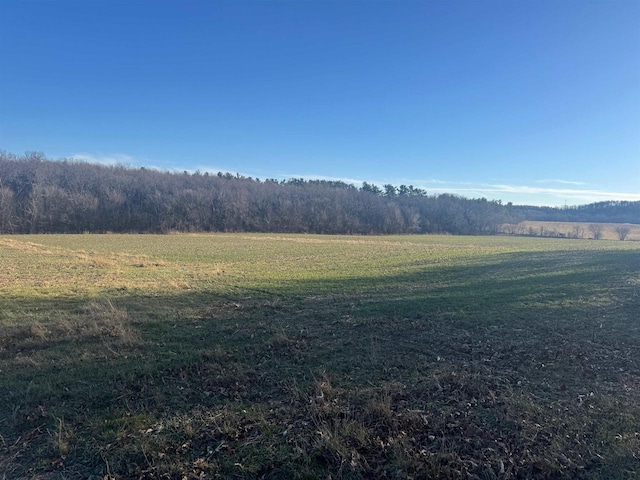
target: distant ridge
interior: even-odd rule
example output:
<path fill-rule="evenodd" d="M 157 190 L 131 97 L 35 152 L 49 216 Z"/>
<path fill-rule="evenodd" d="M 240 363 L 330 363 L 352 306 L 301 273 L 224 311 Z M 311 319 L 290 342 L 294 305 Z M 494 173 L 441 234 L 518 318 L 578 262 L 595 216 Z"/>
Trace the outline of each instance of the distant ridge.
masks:
<path fill-rule="evenodd" d="M 501 224 L 532 220 L 640 223 L 640 202 L 605 202 L 569 208 L 519 206 L 483 199 L 470 199 L 450 194 L 429 195 L 427 191 L 408 185 L 384 185 L 380 187 L 365 182 L 359 187 L 340 181 L 293 179 L 279 181 L 274 179 L 261 180 L 230 173 L 177 173 L 118 165 L 108 166 L 65 159 L 54 161 L 37 152 L 18 156 L 0 152 L 0 233 L 50 233 L 119 232 L 162 233 L 173 232 L 263 232 L 341 234 L 381 234 L 436 233 L 485 235 L 499 233 Z"/>
<path fill-rule="evenodd" d="M 581 222 L 610 223 L 627 223 L 640 224 L 640 201 L 602 201 L 585 205 L 568 207 L 548 207 L 526 206 L 514 206 L 514 211 L 525 220 L 546 221 Z"/>

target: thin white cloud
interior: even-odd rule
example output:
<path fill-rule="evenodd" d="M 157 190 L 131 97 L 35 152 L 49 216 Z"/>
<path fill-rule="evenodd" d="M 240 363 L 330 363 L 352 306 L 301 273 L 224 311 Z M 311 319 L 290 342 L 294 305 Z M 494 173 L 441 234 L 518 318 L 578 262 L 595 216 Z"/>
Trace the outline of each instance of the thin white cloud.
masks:
<path fill-rule="evenodd" d="M 489 185 L 487 191 L 511 193 L 540 194 L 575 197 L 580 198 L 587 197 L 591 197 L 616 200 L 617 199 L 640 200 L 640 193 L 620 192 L 616 192 L 588 189 L 553 188 L 537 187 L 518 185 Z"/>
<path fill-rule="evenodd" d="M 426 190 L 428 194 L 438 194 L 447 193 L 476 198 L 483 197 L 494 200 L 510 201 L 517 204 L 556 206 L 567 204 L 577 205 L 609 200 L 615 200 L 640 201 L 640 193 L 618 192 L 604 190 L 577 188 L 569 188 L 573 185 L 577 186 L 586 185 L 582 182 L 559 180 L 547 180 L 568 186 L 564 188 L 557 188 L 545 186 L 519 185 L 495 183 L 480 183 L 442 180 L 438 179 L 391 179 L 379 180 L 369 179 L 365 180 L 346 177 L 307 174 L 299 175 L 278 175 L 278 178 L 298 178 L 337 181 L 341 181 L 359 186 L 363 181 L 379 186 L 390 184 L 397 186 L 402 184 L 409 185 Z"/>
<path fill-rule="evenodd" d="M 133 165 L 136 161 L 135 157 L 125 154 L 97 154 L 79 153 L 68 156 L 69 159 L 88 163 L 94 163 L 108 165 Z"/>
<path fill-rule="evenodd" d="M 479 184 L 467 187 L 462 187 L 452 184 L 448 186 L 420 185 L 430 193 L 449 193 L 472 197 L 486 197 L 490 199 L 500 200 L 523 204 L 557 206 L 567 203 L 576 204 L 585 204 L 599 201 L 614 200 L 640 201 L 640 193 L 622 192 L 615 192 L 606 190 L 586 189 L 560 188 L 543 187 L 523 185 L 495 184 Z"/>
<path fill-rule="evenodd" d="M 397 178 L 389 181 L 385 180 L 384 183 L 390 183 L 394 185 L 414 185 L 412 186 L 421 185 L 475 185 L 475 182 L 463 181 L 451 181 L 432 178 L 428 179 L 408 178 Z"/>
<path fill-rule="evenodd" d="M 150 162 L 150 160 L 131 156 L 131 155 L 121 153 L 105 154 L 77 153 L 62 158 L 86 163 L 108 165 L 122 165 L 127 167 L 138 168 L 143 167 L 147 169 L 162 171 L 177 172 L 182 173 L 185 169 L 163 167 Z"/>
<path fill-rule="evenodd" d="M 537 180 L 536 183 L 555 183 L 567 185 L 572 185 L 579 186 L 586 185 L 586 183 L 585 182 L 556 179 L 543 179 L 541 180 Z"/>

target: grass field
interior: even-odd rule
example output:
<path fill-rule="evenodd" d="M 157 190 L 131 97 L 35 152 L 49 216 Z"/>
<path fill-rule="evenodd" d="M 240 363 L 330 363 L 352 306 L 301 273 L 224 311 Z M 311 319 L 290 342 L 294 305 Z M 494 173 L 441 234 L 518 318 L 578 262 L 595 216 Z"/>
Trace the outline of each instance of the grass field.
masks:
<path fill-rule="evenodd" d="M 640 243 L 517 237 L 464 237 L 440 236 L 364 237 L 223 234 L 217 235 L 154 235 L 0 236 L 0 478 L 18 479 L 399 478 L 538 478 L 631 479 L 640 476 Z"/>

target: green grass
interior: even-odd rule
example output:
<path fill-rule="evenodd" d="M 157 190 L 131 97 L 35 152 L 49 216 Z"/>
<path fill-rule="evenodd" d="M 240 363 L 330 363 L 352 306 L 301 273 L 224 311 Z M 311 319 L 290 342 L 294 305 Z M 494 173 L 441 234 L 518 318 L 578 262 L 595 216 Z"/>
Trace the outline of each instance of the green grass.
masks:
<path fill-rule="evenodd" d="M 31 479 L 105 478 L 109 479 L 258 478 L 638 478 L 640 468 L 640 245 L 634 242 L 526 238 L 429 236 L 365 237 L 223 234 L 219 235 L 3 236 L 0 246 L 0 478 Z"/>

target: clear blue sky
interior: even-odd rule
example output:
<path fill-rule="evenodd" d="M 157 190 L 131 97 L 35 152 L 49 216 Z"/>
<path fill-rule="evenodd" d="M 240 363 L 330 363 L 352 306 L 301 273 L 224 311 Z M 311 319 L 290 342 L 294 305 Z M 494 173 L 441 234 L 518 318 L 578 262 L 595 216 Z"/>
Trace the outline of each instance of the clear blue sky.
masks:
<path fill-rule="evenodd" d="M 0 5 L 0 147 L 8 152 L 42 151 L 50 158 L 64 157 L 181 170 L 231 171 L 261 178 L 312 177 L 424 186 L 431 194 L 445 191 L 521 203 L 560 205 L 612 199 L 640 200 L 640 1 L 398 1 L 64 1 L 4 0 Z"/>

